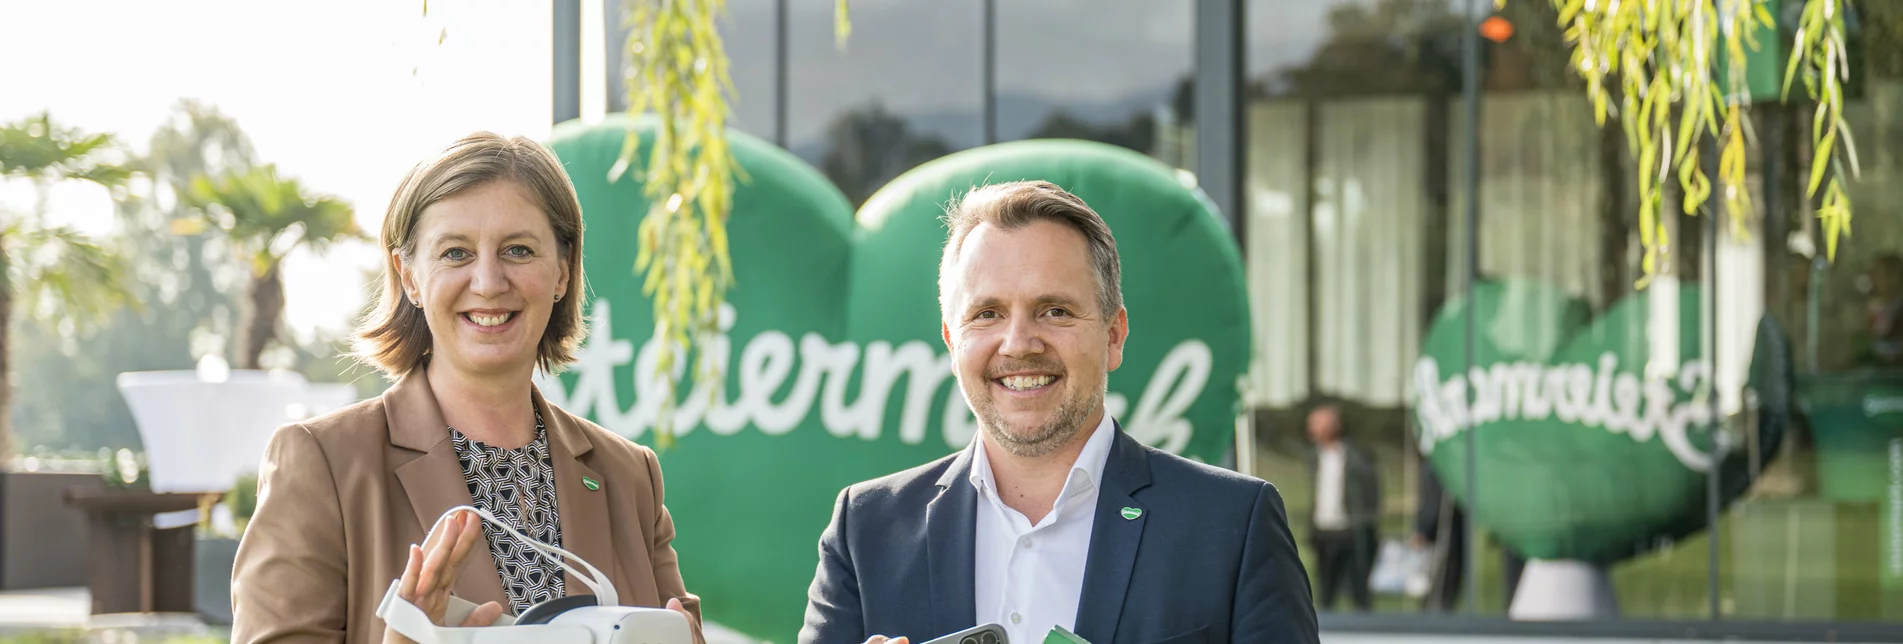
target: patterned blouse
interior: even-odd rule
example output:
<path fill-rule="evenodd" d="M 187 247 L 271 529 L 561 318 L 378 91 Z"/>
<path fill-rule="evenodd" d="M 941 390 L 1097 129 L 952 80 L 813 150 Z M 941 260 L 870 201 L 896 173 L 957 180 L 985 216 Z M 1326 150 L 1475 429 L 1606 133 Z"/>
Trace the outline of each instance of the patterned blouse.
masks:
<path fill-rule="evenodd" d="M 544 543 L 558 547 L 562 545 L 553 471 L 545 428 L 539 410 L 536 414 L 536 437 L 531 443 L 513 450 L 494 447 L 471 440 L 455 428 L 448 428 L 474 505 L 490 512 L 516 529 Z M 514 614 L 519 615 L 533 605 L 565 595 L 563 571 L 554 561 L 523 544 L 515 537 L 485 522 L 484 532 Z"/>

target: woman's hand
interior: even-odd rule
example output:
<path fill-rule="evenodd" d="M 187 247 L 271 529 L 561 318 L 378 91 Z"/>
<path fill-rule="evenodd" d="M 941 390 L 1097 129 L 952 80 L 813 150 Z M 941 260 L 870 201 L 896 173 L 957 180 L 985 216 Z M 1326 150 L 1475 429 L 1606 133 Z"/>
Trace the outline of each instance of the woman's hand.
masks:
<path fill-rule="evenodd" d="M 665 607 L 669 610 L 677 612 L 683 615 L 694 630 L 699 631 L 700 625 L 694 615 L 685 608 L 683 603 L 677 598 L 669 600 Z"/>
<path fill-rule="evenodd" d="M 421 547 L 411 544 L 406 565 L 399 587 L 400 597 L 421 609 L 433 624 L 443 625 L 451 589 L 464 560 L 482 539 L 481 518 L 473 512 L 463 511 L 432 530 Z M 461 627 L 487 626 L 493 624 L 503 611 L 497 602 L 488 602 L 474 609 Z M 386 627 L 384 644 L 414 644 L 412 640 Z"/>

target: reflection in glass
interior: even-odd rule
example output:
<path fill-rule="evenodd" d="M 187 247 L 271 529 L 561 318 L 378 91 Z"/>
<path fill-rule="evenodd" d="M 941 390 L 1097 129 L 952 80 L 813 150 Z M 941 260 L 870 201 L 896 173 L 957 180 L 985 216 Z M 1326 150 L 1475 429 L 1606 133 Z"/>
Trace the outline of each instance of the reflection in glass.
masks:
<path fill-rule="evenodd" d="M 1736 220 L 1725 212 L 1679 213 L 1676 177 L 1667 177 L 1665 220 L 1674 252 L 1659 276 L 1641 287 L 1635 165 L 1617 121 L 1595 126 L 1549 3 L 1511 3 L 1498 16 L 1513 33 L 1481 50 L 1481 131 L 1467 132 L 1460 93 L 1460 3 L 1437 0 L 1250 2 L 1246 250 L 1256 349 L 1247 389 L 1258 430 L 1258 472 L 1282 488 L 1311 573 L 1328 554 L 1322 508 L 1337 497 L 1308 435 L 1310 411 L 1328 402 L 1380 472 L 1379 559 L 1414 539 L 1446 569 L 1476 564 L 1479 613 L 1530 617 L 1557 562 L 1576 561 L 1609 585 L 1605 612 L 1629 619 L 1782 621 L 1903 621 L 1903 220 L 1887 210 L 1903 199 L 1897 150 L 1903 149 L 1903 3 L 1858 3 L 1850 40 L 1854 81 L 1846 114 L 1857 137 L 1864 176 L 1851 187 L 1858 211 L 1856 234 L 1827 262 L 1818 223 L 1805 198 L 1812 110 L 1803 105 L 1757 104 L 1746 186 L 1759 210 Z M 1421 593 L 1382 575 L 1373 606 L 1383 612 L 1448 609 L 1463 580 L 1445 575 Z M 1575 362 L 1585 375 L 1582 401 L 1604 394 L 1612 416 L 1560 410 L 1546 385 L 1512 380 L 1512 370 L 1567 373 Z M 1464 500 L 1466 435 L 1479 435 L 1479 516 L 1439 492 Z M 1472 252 L 1483 287 L 1477 309 L 1466 308 L 1468 237 L 1462 224 L 1470 206 L 1479 214 Z M 1472 315 L 1480 365 L 1506 362 L 1508 371 L 1466 369 L 1463 324 Z M 1478 192 L 1470 195 L 1459 172 L 1469 141 L 1478 152 Z M 1421 378 L 1422 355 L 1434 359 L 1435 377 Z M 1475 529 L 1478 553 L 1457 547 Z"/>
<path fill-rule="evenodd" d="M 1899 137 L 1901 4 L 1862 5 L 1851 63 L 1864 62 L 1848 114 L 1863 153 L 1864 179 L 1852 190 L 1860 209 L 1858 235 L 1833 264 L 1820 259 L 1822 241 L 1802 195 L 1809 158 L 1808 108 L 1758 104 L 1748 189 L 1764 211 L 1711 229 L 1713 218 L 1666 211 L 1674 252 L 1661 277 L 1640 290 L 1634 163 L 1616 122 L 1595 126 L 1549 3 L 1512 3 L 1498 16 L 1513 33 L 1481 50 L 1481 131 L 1465 132 L 1460 82 L 1461 4 L 1442 0 L 1250 2 L 1246 250 L 1256 349 L 1247 389 L 1258 431 L 1260 473 L 1281 486 L 1313 572 L 1319 476 L 1306 430 L 1309 410 L 1330 401 L 1382 473 L 1381 551 L 1415 537 L 1445 566 L 1477 565 L 1478 611 L 1507 615 L 1520 576 L 1517 551 L 1548 560 L 1581 558 L 1607 575 L 1618 615 L 1629 618 L 1705 620 L 1714 606 L 1723 617 L 1778 620 L 1903 620 L 1903 370 L 1903 218 L 1886 216 Z M 1653 382 L 1680 382 L 1667 406 L 1713 420 L 1687 423 L 1681 446 L 1647 423 L 1511 418 L 1504 408 L 1527 413 L 1525 388 L 1512 405 L 1479 412 L 1490 375 L 1465 372 L 1462 339 L 1439 345 L 1436 320 L 1465 299 L 1468 238 L 1461 224 L 1470 205 L 1480 217 L 1474 255 L 1482 282 L 1526 285 L 1500 289 L 1504 313 L 1475 318 L 1482 345 L 1545 356 L 1538 369 L 1597 361 L 1587 344 L 1621 347 L 1606 396 L 1639 402 Z M 1435 503 L 1443 486 L 1463 496 L 1465 461 L 1437 452 L 1423 457 L 1425 407 L 1437 398 L 1543 439 L 1507 439 L 1504 424 L 1485 432 L 1479 481 L 1482 509 L 1520 497 L 1530 515 L 1470 517 L 1463 505 Z M 1376 592 L 1376 611 L 1444 610 L 1448 604 L 1396 585 Z M 1570 474 L 1501 468 L 1507 456 L 1582 466 Z M 1479 153 L 1478 192 L 1470 196 L 1458 171 L 1470 140 Z M 1715 499 L 1707 491 L 1704 452 L 1727 445 Z M 1418 378 L 1421 355 L 1439 355 L 1439 379 Z M 1594 547 L 1532 537 L 1539 534 L 1601 539 Z M 1468 527 L 1479 530 L 1471 558 L 1456 547 Z M 1462 396 L 1444 396 L 1449 376 L 1463 377 Z M 1457 589 L 1461 580 L 1444 577 L 1430 588 Z M 1675 181 L 1668 181 L 1666 203 L 1677 204 Z M 1715 527 L 1706 508 L 1722 507 Z"/>
<path fill-rule="evenodd" d="M 1903 220 L 1891 211 L 1903 183 L 1897 152 L 1903 144 L 1903 4 L 1857 2 L 1848 18 L 1851 79 L 1845 113 L 1861 160 L 1861 177 L 1848 184 L 1856 215 L 1854 237 L 1840 243 L 1834 261 L 1824 258 L 1822 231 L 1804 196 L 1811 156 L 1811 111 L 1807 106 L 1758 105 L 1755 125 L 1761 142 L 1752 156 L 1750 181 L 1761 209 L 1745 230 L 1754 236 L 1740 243 L 1757 259 L 1757 274 L 1740 276 L 1753 301 L 1792 329 L 1799 372 L 1796 395 L 1805 410 L 1785 447 L 1758 459 L 1763 474 L 1744 501 L 1728 512 L 1726 536 L 1732 539 L 1723 567 L 1722 591 L 1727 614 L 1738 618 L 1781 621 L 1903 621 L 1903 364 L 1899 364 L 1897 311 L 1903 311 Z"/>
<path fill-rule="evenodd" d="M 1104 142 L 1145 153 L 1180 168 L 1189 163 L 1187 130 L 1182 126 L 1191 116 L 1192 31 L 1192 2 L 1141 0 L 1016 0 L 1000 2 L 996 6 L 997 125 L 1000 141 L 1039 138 L 1074 138 Z"/>
<path fill-rule="evenodd" d="M 1408 432 L 1415 363 L 1432 316 L 1445 302 L 1451 257 L 1444 246 L 1449 210 L 1449 96 L 1459 90 L 1458 18 L 1439 0 L 1304 2 L 1258 0 L 1248 4 L 1245 206 L 1245 243 L 1256 348 L 1248 390 L 1265 467 L 1257 472 L 1282 488 L 1311 576 L 1324 572 L 1330 529 L 1317 515 L 1334 500 L 1333 468 L 1319 468 L 1325 450 L 1307 434 L 1314 410 L 1326 404 L 1338 410 L 1349 443 L 1379 471 L 1377 531 L 1361 548 L 1376 560 L 1375 611 L 1407 612 L 1458 605 L 1466 517 L 1457 505 L 1436 502 L 1439 482 L 1424 465 Z M 1393 575 L 1390 565 L 1406 558 L 1449 574 Z M 1481 587 L 1496 594 L 1484 608 L 1497 612 L 1505 607 L 1496 584 Z"/>
<path fill-rule="evenodd" d="M 1253 96 L 1322 96 L 1458 93 L 1460 86 L 1460 44 L 1461 20 L 1450 0 L 1338 0 L 1330 2 L 1288 2 L 1281 0 L 1257 0 L 1249 4 L 1249 36 L 1248 69 L 1249 89 Z"/>
<path fill-rule="evenodd" d="M 819 167 L 857 205 L 895 176 L 935 157 L 982 144 L 981 6 L 977 0 L 945 0 L 925 3 L 894 0 L 856 0 L 851 3 L 851 39 L 842 45 L 834 38 L 834 3 L 789 1 L 789 93 L 787 146 L 791 151 Z"/>
<path fill-rule="evenodd" d="M 777 49 L 776 0 L 728 0 L 725 18 L 719 21 L 720 34 L 730 60 L 729 73 L 736 92 L 729 97 L 732 110 L 729 126 L 770 141 L 775 139 L 777 99 L 776 67 Z"/>

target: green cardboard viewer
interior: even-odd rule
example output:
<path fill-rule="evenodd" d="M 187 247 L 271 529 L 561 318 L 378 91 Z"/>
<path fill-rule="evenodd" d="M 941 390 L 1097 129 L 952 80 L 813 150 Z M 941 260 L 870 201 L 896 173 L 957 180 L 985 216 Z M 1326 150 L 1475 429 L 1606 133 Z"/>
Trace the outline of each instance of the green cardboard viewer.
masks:
<path fill-rule="evenodd" d="M 1087 640 L 1069 631 L 1061 626 L 1054 626 L 1045 639 L 1043 644 L 1090 644 Z"/>

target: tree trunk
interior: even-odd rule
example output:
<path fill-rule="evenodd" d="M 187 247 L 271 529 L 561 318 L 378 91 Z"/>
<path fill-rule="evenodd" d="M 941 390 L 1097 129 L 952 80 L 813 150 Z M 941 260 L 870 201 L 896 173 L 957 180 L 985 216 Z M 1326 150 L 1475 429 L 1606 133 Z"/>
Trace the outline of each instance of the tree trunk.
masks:
<path fill-rule="evenodd" d="M 0 237 L 0 471 L 6 470 L 17 448 L 11 425 L 12 384 L 10 358 L 10 335 L 13 298 L 10 262 L 4 237 Z"/>
<path fill-rule="evenodd" d="M 249 288 L 250 303 L 242 329 L 239 367 L 245 369 L 258 369 L 260 357 L 269 343 L 275 339 L 277 325 L 284 309 L 285 299 L 279 264 L 273 263 L 263 274 L 255 276 Z"/>

